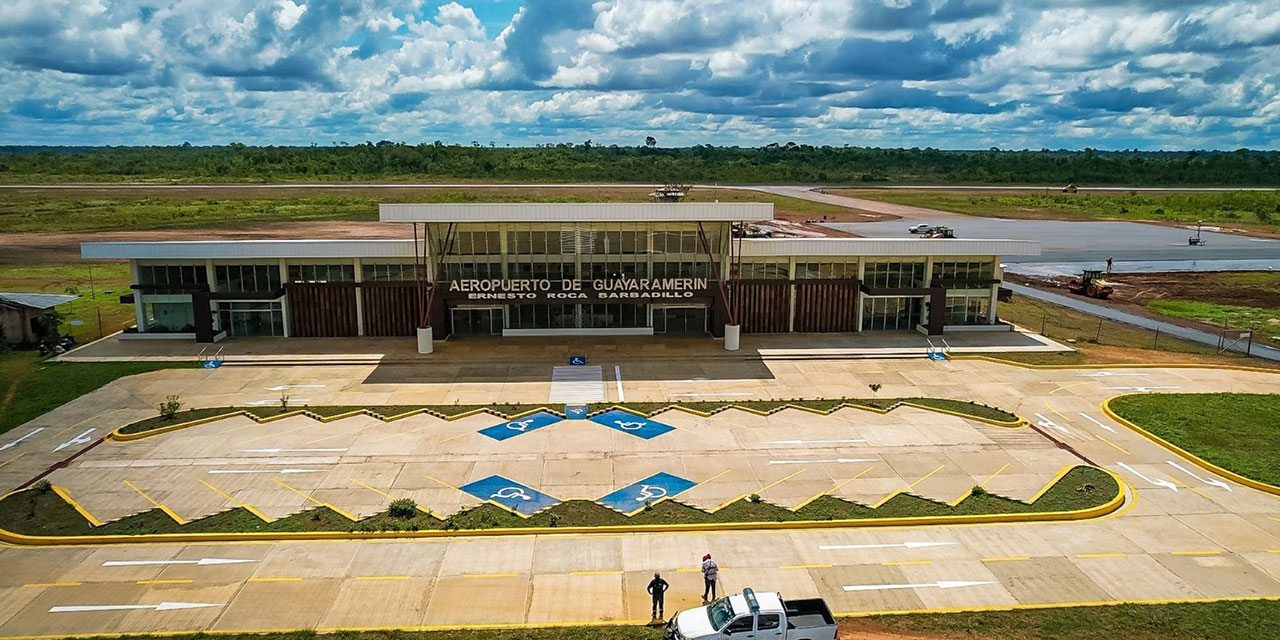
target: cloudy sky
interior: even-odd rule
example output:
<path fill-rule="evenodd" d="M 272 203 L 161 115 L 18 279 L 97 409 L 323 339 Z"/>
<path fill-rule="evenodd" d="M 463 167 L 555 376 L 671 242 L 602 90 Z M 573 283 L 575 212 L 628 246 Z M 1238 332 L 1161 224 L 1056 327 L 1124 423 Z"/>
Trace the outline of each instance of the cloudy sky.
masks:
<path fill-rule="evenodd" d="M 800 143 L 953 148 L 1280 148 L 1280 0 L 366 0 L 0 0 L 0 144 L 327 144 L 381 140 L 525 145 L 561 141 L 635 145 L 651 134 L 663 145 Z"/>

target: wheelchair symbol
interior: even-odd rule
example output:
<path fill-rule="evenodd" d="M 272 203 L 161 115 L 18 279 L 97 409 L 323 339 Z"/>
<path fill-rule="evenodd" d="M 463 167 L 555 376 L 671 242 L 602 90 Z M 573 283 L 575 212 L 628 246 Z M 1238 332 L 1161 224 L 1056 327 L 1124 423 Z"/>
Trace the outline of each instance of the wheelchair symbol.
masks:
<path fill-rule="evenodd" d="M 641 421 L 632 421 L 626 422 L 619 420 L 614 420 L 615 424 L 622 430 L 638 430 L 647 425 L 647 422 Z"/>
<path fill-rule="evenodd" d="M 525 501 L 529 501 L 533 498 L 525 493 L 524 489 L 517 487 L 505 487 L 491 495 L 491 498 L 506 499 L 517 499 Z"/>
<path fill-rule="evenodd" d="M 668 494 L 667 490 L 661 487 L 644 484 L 640 487 L 640 496 L 635 499 L 638 501 L 644 503 L 654 499 L 666 497 Z"/>
<path fill-rule="evenodd" d="M 523 432 L 529 429 L 535 420 L 531 419 L 528 419 L 510 422 L 506 424 L 506 427 L 511 430 Z"/>

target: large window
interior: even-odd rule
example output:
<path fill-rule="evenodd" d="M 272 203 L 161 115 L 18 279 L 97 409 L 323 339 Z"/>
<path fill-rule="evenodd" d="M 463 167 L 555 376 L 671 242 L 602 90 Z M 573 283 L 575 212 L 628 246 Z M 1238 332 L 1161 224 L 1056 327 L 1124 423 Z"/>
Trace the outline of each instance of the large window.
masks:
<path fill-rule="evenodd" d="M 922 299 L 918 297 L 865 297 L 863 304 L 863 330 L 913 330 L 920 322 Z"/>
<path fill-rule="evenodd" d="M 858 275 L 858 264 L 854 262 L 796 262 L 795 279 L 856 279 Z"/>
<path fill-rule="evenodd" d="M 339 282 L 354 282 L 354 264 L 320 264 L 318 265 L 289 265 L 288 269 L 290 281 L 294 283 L 316 283 Z"/>
<path fill-rule="evenodd" d="M 281 302 L 224 302 L 219 304 L 220 329 L 235 337 L 270 336 L 284 336 L 284 325 Z"/>
<path fill-rule="evenodd" d="M 492 231 L 457 231 L 454 236 L 450 255 L 498 255 L 502 252 L 500 232 L 495 230 Z"/>
<path fill-rule="evenodd" d="M 498 263 L 476 262 L 449 262 L 445 264 L 446 279 L 452 280 L 471 279 L 502 279 L 502 264 Z"/>
<path fill-rule="evenodd" d="M 362 264 L 362 280 L 366 282 L 383 282 L 416 281 L 415 264 Z"/>
<path fill-rule="evenodd" d="M 215 269 L 218 290 L 233 293 L 261 293 L 278 291 L 281 287 L 279 265 L 218 265 Z"/>
<path fill-rule="evenodd" d="M 162 287 L 166 285 L 176 287 L 188 287 L 194 285 L 207 285 L 207 273 L 204 265 L 138 265 L 139 284 L 157 286 Z"/>
<path fill-rule="evenodd" d="M 738 278 L 745 280 L 770 279 L 789 279 L 790 275 L 789 259 L 773 259 L 771 260 L 762 260 L 746 261 L 741 263 Z"/>
<path fill-rule="evenodd" d="M 144 310 L 147 326 L 145 331 L 158 333 L 181 332 L 195 332 L 194 321 L 194 314 L 191 302 L 144 302 Z"/>
<path fill-rule="evenodd" d="M 994 263 L 990 261 L 950 261 L 946 262 L 935 262 L 932 271 L 932 279 L 937 280 L 970 281 L 991 280 L 994 275 Z"/>
<path fill-rule="evenodd" d="M 868 262 L 865 267 L 863 282 L 870 288 L 891 289 L 920 288 L 924 286 L 925 262 Z"/>
<path fill-rule="evenodd" d="M 990 301 L 988 297 L 968 296 L 948 296 L 946 300 L 945 313 L 945 325 L 977 325 L 988 324 L 988 314 Z"/>

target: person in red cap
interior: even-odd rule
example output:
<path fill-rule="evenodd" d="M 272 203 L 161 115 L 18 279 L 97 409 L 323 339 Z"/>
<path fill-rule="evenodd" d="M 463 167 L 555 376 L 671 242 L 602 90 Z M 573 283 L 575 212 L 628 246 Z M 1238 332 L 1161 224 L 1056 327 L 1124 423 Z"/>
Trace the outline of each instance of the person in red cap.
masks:
<path fill-rule="evenodd" d="M 704 577 L 704 588 L 703 601 L 708 602 L 716 598 L 716 585 L 718 578 L 718 566 L 709 553 L 703 556 L 701 570 Z M 707 597 L 710 593 L 710 598 Z"/>

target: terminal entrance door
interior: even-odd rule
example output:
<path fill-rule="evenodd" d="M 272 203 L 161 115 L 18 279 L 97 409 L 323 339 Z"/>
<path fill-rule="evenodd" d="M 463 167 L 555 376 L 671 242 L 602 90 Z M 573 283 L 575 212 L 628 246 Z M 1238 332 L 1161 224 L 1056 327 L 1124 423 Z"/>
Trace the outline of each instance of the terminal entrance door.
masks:
<path fill-rule="evenodd" d="M 452 309 L 452 335 L 460 337 L 475 336 L 501 335 L 503 331 L 503 309 L 499 307 L 487 308 L 457 307 Z"/>
<path fill-rule="evenodd" d="M 707 308 L 703 306 L 691 306 L 687 307 L 654 307 L 653 316 L 654 333 L 672 335 L 690 335 L 699 336 L 707 334 Z"/>

